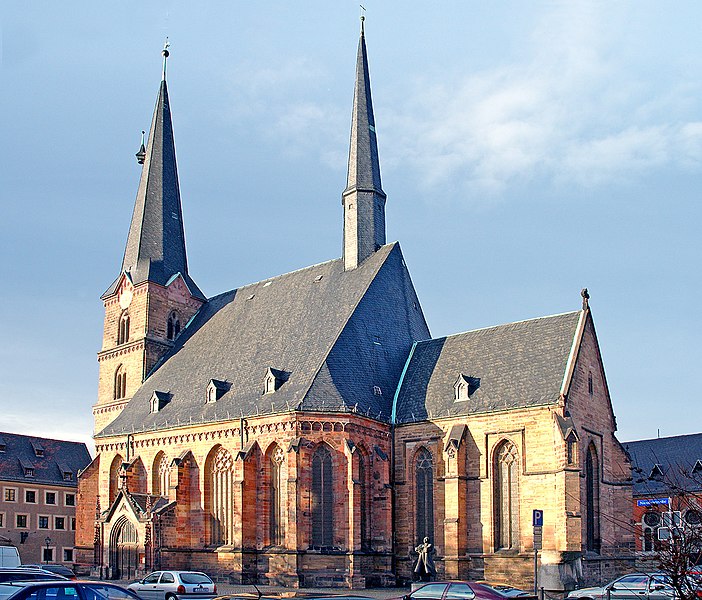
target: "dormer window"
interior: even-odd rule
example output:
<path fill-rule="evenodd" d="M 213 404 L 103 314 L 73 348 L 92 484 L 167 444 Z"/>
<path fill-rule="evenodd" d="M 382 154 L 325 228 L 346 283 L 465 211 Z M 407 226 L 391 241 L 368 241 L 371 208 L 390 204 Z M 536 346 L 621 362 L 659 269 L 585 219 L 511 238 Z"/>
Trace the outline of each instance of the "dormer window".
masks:
<path fill-rule="evenodd" d="M 66 481 L 72 481 L 73 479 L 73 473 L 69 471 L 65 471 L 61 474 L 63 475 L 63 480 Z"/>
<path fill-rule="evenodd" d="M 35 476 L 35 469 L 32 467 L 25 467 L 24 469 L 24 473 L 25 477 L 32 478 Z"/>
<path fill-rule="evenodd" d="M 456 402 L 469 400 L 469 396 L 479 387 L 479 378 L 471 377 L 461 373 L 458 377 L 454 384 L 454 399 Z"/>
<path fill-rule="evenodd" d="M 151 397 L 150 402 L 150 412 L 154 413 L 158 412 L 163 409 L 166 404 L 170 401 L 171 397 L 169 393 L 158 391 L 154 391 Z"/>
<path fill-rule="evenodd" d="M 217 380 L 215 379 L 211 379 L 206 389 L 206 403 L 213 403 L 220 399 L 230 388 L 230 384 L 224 381 Z"/>
<path fill-rule="evenodd" d="M 263 395 L 273 393 L 279 389 L 287 380 L 290 374 L 290 373 L 270 367 L 269 366 L 264 377 Z"/>
<path fill-rule="evenodd" d="M 0 442 L 0 452 L 6 452 L 6 443 L 4 442 Z"/>
<path fill-rule="evenodd" d="M 123 344 L 129 342 L 129 337 L 130 319 L 129 315 L 126 311 L 121 314 L 118 329 L 118 337 L 117 344 Z"/>
<path fill-rule="evenodd" d="M 43 457 L 44 455 L 44 450 L 42 446 L 35 442 L 32 442 L 32 446 L 34 453 L 36 457 Z"/>
<path fill-rule="evenodd" d="M 180 325 L 180 321 L 178 315 L 176 311 L 172 311 L 168 317 L 167 326 L 167 339 L 171 340 L 175 340 L 179 334 L 181 329 Z"/>
<path fill-rule="evenodd" d="M 692 473 L 695 474 L 702 474 L 702 460 L 697 460 L 692 468 Z"/>
<path fill-rule="evenodd" d="M 655 464 L 652 469 L 649 475 L 649 479 L 655 480 L 659 480 L 663 478 L 664 475 L 662 466 L 659 464 Z"/>
<path fill-rule="evenodd" d="M 373 386 L 373 391 L 374 395 L 378 396 L 382 396 L 382 389 L 381 387 L 376 385 L 377 386 Z"/>

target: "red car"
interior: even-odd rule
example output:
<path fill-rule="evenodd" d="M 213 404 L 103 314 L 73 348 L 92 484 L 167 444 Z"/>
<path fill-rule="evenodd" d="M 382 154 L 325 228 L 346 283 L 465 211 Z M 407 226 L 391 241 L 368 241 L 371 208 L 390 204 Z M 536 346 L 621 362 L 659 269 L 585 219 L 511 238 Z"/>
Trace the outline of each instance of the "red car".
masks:
<path fill-rule="evenodd" d="M 446 581 L 442 582 L 430 582 L 423 585 L 412 592 L 398 600 L 503 600 L 516 597 L 530 597 L 528 593 L 509 586 L 500 586 L 468 581 Z M 505 588 L 500 591 L 500 587 Z"/>

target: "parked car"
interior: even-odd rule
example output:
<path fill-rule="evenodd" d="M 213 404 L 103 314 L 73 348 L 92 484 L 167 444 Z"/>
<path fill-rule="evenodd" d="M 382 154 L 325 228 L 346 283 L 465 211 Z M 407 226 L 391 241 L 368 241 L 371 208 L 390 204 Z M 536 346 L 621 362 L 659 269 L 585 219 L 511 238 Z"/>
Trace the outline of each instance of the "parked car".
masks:
<path fill-rule="evenodd" d="M 0 583 L 4 583 L 18 581 L 34 581 L 57 580 L 66 580 L 66 578 L 62 576 L 42 569 L 23 567 L 17 567 L 19 568 L 7 569 L 0 569 Z"/>
<path fill-rule="evenodd" d="M 0 584 L 0 600 L 36 600 L 40 598 L 44 600 L 139 600 L 135 594 L 116 585 L 102 582 L 86 581 L 74 581 L 62 579 L 64 580 L 33 582 L 16 582 Z"/>
<path fill-rule="evenodd" d="M 471 581 L 446 581 L 444 582 L 429 582 L 419 587 L 412 592 L 403 596 L 399 600 L 503 600 L 509 596 L 498 590 L 497 587 L 486 583 L 482 583 Z"/>
<path fill-rule="evenodd" d="M 211 600 L 217 596 L 217 590 L 216 585 L 209 576 L 201 572 L 185 571 L 157 571 L 151 573 L 141 580 L 130 584 L 127 588 L 143 600 Z"/>
<path fill-rule="evenodd" d="M 675 597 L 675 592 L 671 585 L 668 576 L 663 573 L 633 573 L 619 578 L 602 586 L 585 588 L 572 591 L 567 595 L 567 599 L 594 600 L 670 600 Z"/>
<path fill-rule="evenodd" d="M 482 581 L 476 582 L 483 586 L 488 587 L 507 598 L 522 597 L 520 598 L 529 597 L 533 597 L 533 593 L 502 583 L 497 583 Z"/>
<path fill-rule="evenodd" d="M 68 579 L 72 580 L 76 580 L 77 578 L 74 572 L 70 568 L 66 566 L 61 564 L 51 563 L 46 563 L 42 564 L 36 564 L 20 565 L 23 567 L 27 567 L 31 568 L 40 569 L 54 573 L 62 576 Z"/>

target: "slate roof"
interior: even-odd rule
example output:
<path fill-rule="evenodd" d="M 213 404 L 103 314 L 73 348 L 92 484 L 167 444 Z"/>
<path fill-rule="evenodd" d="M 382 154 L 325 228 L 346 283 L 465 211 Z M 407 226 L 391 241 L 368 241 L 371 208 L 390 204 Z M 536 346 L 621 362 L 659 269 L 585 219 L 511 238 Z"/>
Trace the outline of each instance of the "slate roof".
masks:
<path fill-rule="evenodd" d="M 190 277 L 188 273 L 183 222 L 171 112 L 166 81 L 162 80 L 160 86 L 146 148 L 146 152 L 122 265 L 121 273 L 128 273 L 134 285 L 148 280 L 165 286 L 177 272 L 182 275 L 191 292 L 196 297 L 205 300 L 205 296 Z M 120 280 L 119 276 L 103 295 L 103 298 L 114 293 Z"/>
<path fill-rule="evenodd" d="M 627 442 L 623 444 L 631 459 L 634 486 L 633 490 L 634 496 L 654 496 L 671 494 L 678 490 L 702 492 L 702 433 L 694 434 Z M 664 477 L 650 477 L 655 465 L 660 465 Z M 698 465 L 695 473 L 690 472 Z"/>
<path fill-rule="evenodd" d="M 0 452 L 0 480 L 53 485 L 59 486 L 76 487 L 78 472 L 86 467 L 92 460 L 84 443 L 50 439 L 3 432 L 0 435 L 0 444 L 4 445 L 5 450 Z M 34 477 L 25 477 L 25 467 L 34 468 Z M 68 481 L 64 480 L 63 472 L 67 470 L 72 473 L 72 479 Z M 43 456 L 37 457 L 35 448 L 43 450 Z"/>
<path fill-rule="evenodd" d="M 386 422 L 390 419 L 393 395 L 407 355 L 415 339 L 428 339 L 429 333 L 398 244 L 394 243 L 382 247 L 355 269 L 345 272 L 342 259 L 338 259 L 246 286 L 212 298 L 204 305 L 180 335 L 173 349 L 156 367 L 120 414 L 98 437 L 143 431 L 192 423 L 211 422 L 293 410 L 357 412 Z M 263 395 L 263 381 L 269 367 L 289 373 L 289 377 L 275 393 Z M 230 387 L 217 402 L 205 403 L 206 388 L 212 378 L 227 383 Z M 149 401 L 154 391 L 167 392 L 172 398 L 158 413 L 149 413 Z M 376 385 L 381 394 L 373 393 Z"/>
<path fill-rule="evenodd" d="M 395 423 L 409 423 L 434 418 L 482 413 L 554 403 L 558 401 L 571 349 L 573 345 L 582 311 L 568 313 L 492 327 L 417 343 L 415 347 L 398 391 Z M 471 378 L 476 387 L 467 401 L 454 401 L 454 385 L 460 374 Z"/>

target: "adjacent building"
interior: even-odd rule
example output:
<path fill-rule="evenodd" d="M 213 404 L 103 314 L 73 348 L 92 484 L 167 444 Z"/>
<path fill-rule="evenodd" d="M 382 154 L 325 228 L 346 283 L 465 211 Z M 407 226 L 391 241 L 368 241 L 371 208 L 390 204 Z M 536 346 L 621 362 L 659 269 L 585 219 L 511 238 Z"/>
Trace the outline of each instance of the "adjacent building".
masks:
<path fill-rule="evenodd" d="M 121 270 L 102 297 L 105 313 L 97 402 L 94 406 L 96 457 L 79 479 L 79 562 L 104 577 L 132 577 L 155 567 L 196 568 L 236 582 L 272 583 L 293 586 L 349 586 L 392 585 L 412 578 L 417 545 L 427 536 L 433 545 L 439 577 L 484 577 L 532 586 L 534 539 L 532 511 L 544 511 L 538 583 L 554 591 L 609 577 L 632 565 L 633 532 L 611 516 L 631 511 L 631 479 L 627 455 L 615 436 L 616 424 L 586 289 L 573 311 L 436 339 L 432 338 L 398 242 L 387 243 L 385 229 L 386 194 L 382 187 L 364 30 L 359 39 L 346 188 L 342 192 L 343 256 L 207 298 L 188 272 L 170 103 L 164 74 L 147 142 L 137 155 L 142 172 Z"/>
<path fill-rule="evenodd" d="M 72 565 L 75 561 L 74 549 L 76 526 L 77 483 L 79 472 L 89 464 L 91 459 L 85 444 L 67 441 L 49 439 L 3 432 L 0 436 L 0 532 L 3 542 L 17 546 L 23 563 L 56 562 Z"/>

